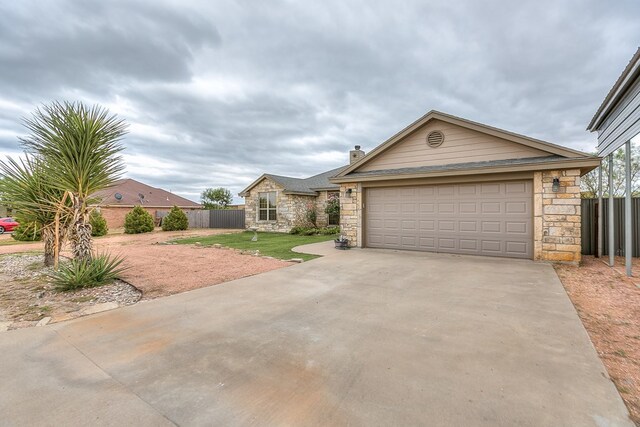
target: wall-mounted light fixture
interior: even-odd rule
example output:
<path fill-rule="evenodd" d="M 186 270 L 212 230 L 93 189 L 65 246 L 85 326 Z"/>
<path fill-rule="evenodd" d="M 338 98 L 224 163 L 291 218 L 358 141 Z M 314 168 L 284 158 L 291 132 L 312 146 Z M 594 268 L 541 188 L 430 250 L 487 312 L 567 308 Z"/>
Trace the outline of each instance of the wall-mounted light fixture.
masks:
<path fill-rule="evenodd" d="M 347 197 L 351 197 L 352 191 L 353 191 L 352 188 L 348 188 L 345 192 L 345 196 Z"/>
<path fill-rule="evenodd" d="M 552 187 L 552 191 L 556 194 L 559 190 L 560 185 L 560 181 L 558 177 L 554 177 L 553 180 Z"/>

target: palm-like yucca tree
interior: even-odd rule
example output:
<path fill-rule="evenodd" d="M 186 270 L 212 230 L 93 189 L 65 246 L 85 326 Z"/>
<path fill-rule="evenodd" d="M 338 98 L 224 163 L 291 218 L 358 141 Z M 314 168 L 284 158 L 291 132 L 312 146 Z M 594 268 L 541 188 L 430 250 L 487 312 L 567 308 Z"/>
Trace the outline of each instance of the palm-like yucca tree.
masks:
<path fill-rule="evenodd" d="M 27 154 L 24 159 L 19 161 L 9 158 L 6 162 L 0 161 L 0 171 L 3 176 L 0 186 L 4 202 L 11 206 L 16 212 L 18 221 L 23 224 L 35 223 L 37 228 L 41 230 L 44 243 L 45 265 L 52 266 L 56 264 L 60 248 L 63 243 L 68 220 L 67 212 L 68 206 L 60 205 L 65 192 L 53 186 L 41 159 Z"/>
<path fill-rule="evenodd" d="M 41 158 L 53 187 L 64 192 L 63 200 L 70 200 L 70 209 L 69 238 L 72 244 L 74 259 L 90 259 L 92 255 L 92 243 L 90 218 L 90 195 L 113 184 L 121 175 L 124 169 L 124 163 L 119 153 L 123 150 L 120 140 L 126 133 L 126 123 L 99 106 L 88 107 L 79 102 L 55 102 L 37 109 L 30 119 L 25 119 L 24 124 L 31 131 L 29 135 L 21 140 L 26 150 Z"/>

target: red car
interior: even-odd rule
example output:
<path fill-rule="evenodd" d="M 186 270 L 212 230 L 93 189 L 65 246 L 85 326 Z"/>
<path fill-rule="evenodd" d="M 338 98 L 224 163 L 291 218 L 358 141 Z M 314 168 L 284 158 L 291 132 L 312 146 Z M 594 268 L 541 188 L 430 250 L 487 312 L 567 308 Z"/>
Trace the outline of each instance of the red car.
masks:
<path fill-rule="evenodd" d="M 14 220 L 14 219 L 10 217 L 6 217 L 4 218 L 0 218 L 0 234 L 2 234 L 5 232 L 12 232 L 18 225 L 19 227 L 19 223 Z"/>

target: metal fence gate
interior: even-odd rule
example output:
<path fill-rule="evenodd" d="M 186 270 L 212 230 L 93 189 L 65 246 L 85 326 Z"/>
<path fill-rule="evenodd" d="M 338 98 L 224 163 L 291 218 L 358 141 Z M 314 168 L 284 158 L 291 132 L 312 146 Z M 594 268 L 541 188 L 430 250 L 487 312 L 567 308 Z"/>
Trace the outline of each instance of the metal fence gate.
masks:
<path fill-rule="evenodd" d="M 582 199 L 581 208 L 582 224 L 581 222 L 582 246 L 582 255 L 596 255 L 598 243 L 597 226 L 598 204 L 598 199 Z M 624 256 L 625 239 L 624 232 L 625 210 L 625 198 L 614 198 L 614 240 L 615 256 Z M 640 198 L 632 198 L 632 256 L 636 257 L 640 257 Z M 609 203 L 608 197 L 603 200 L 603 216 L 602 220 L 603 228 L 603 255 L 608 255 L 609 237 L 608 223 L 609 213 L 608 211 Z"/>
<path fill-rule="evenodd" d="M 209 210 L 210 215 L 209 222 L 209 228 L 243 229 L 245 228 L 245 210 L 227 210 Z"/>

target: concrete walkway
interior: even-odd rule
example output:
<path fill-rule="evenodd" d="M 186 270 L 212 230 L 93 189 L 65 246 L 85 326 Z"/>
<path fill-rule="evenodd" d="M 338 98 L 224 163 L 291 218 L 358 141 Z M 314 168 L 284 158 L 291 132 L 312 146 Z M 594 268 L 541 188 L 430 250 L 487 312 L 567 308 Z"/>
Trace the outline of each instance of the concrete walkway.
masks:
<path fill-rule="evenodd" d="M 0 425 L 188 425 L 325 426 L 329 425 L 532 426 L 631 426 L 625 406 L 607 375 L 553 269 L 548 265 L 524 261 L 404 252 L 364 250 L 336 251 L 320 248 L 330 255 L 313 261 L 254 276 L 60 324 L 0 334 Z"/>

